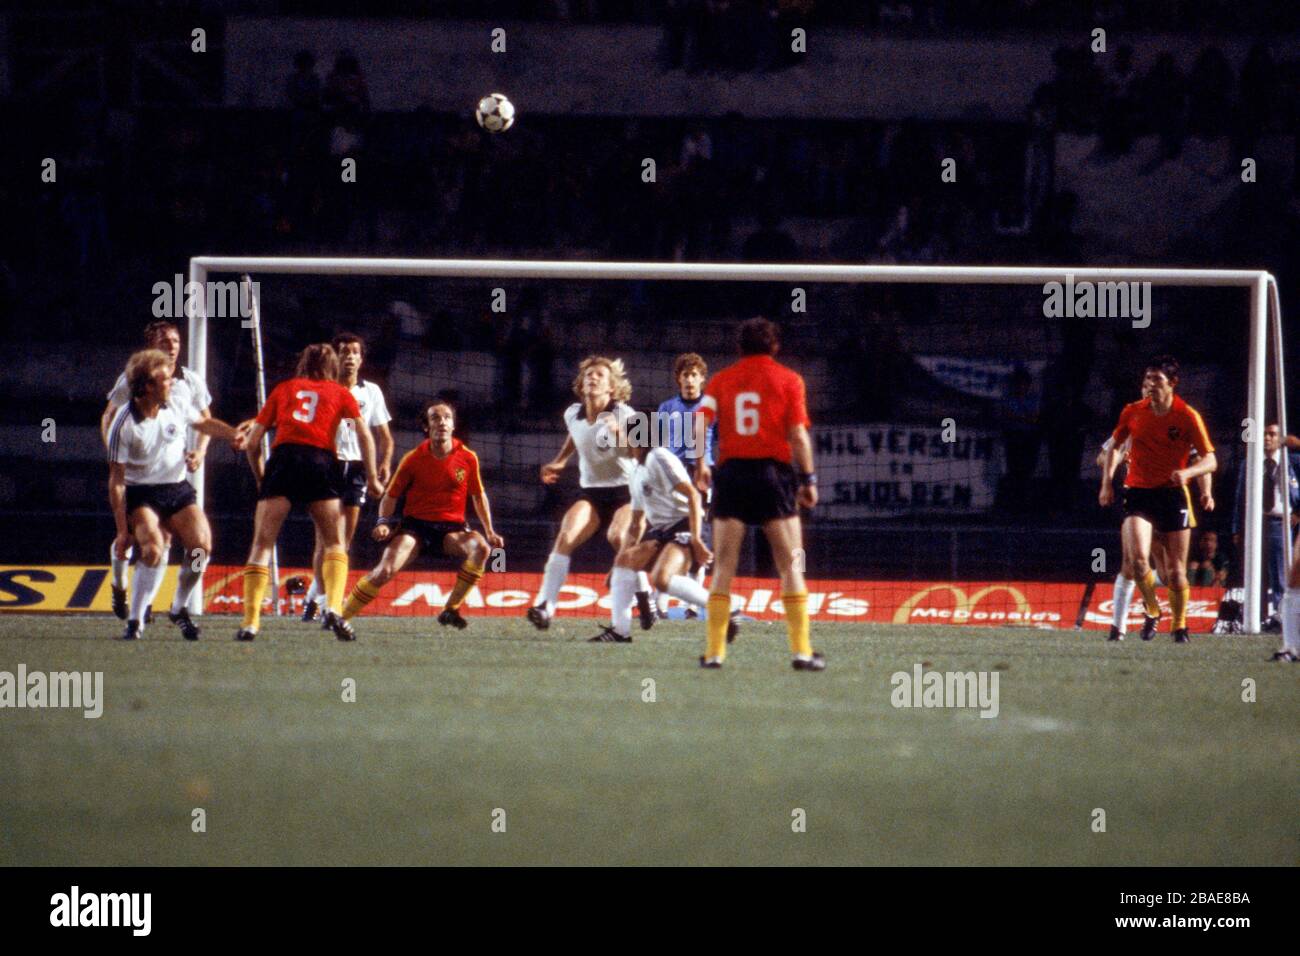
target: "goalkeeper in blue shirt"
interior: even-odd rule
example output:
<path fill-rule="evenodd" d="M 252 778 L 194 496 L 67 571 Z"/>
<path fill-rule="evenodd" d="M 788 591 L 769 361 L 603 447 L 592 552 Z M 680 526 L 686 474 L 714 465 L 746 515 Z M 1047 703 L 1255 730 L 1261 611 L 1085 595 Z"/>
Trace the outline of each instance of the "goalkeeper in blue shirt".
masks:
<path fill-rule="evenodd" d="M 680 355 L 674 360 L 673 373 L 679 394 L 662 402 L 659 407 L 659 434 L 664 437 L 663 446 L 681 459 L 693 481 L 698 462 L 702 458 L 711 468 L 716 459 L 717 425 L 710 425 L 705 449 L 694 446 L 694 414 L 698 412 L 708 374 L 707 363 L 698 353 L 690 352 Z M 637 601 L 643 627 L 651 612 L 649 592 L 638 592 Z M 667 595 L 660 593 L 657 597 L 658 617 L 664 617 Z M 706 545 L 710 538 L 711 521 L 704 522 L 704 538 Z M 696 572 L 697 580 L 702 583 L 708 568 L 700 567 Z M 687 608 L 687 617 L 695 616 L 694 609 Z M 706 497 L 706 507 L 711 496 L 711 490 Z"/>

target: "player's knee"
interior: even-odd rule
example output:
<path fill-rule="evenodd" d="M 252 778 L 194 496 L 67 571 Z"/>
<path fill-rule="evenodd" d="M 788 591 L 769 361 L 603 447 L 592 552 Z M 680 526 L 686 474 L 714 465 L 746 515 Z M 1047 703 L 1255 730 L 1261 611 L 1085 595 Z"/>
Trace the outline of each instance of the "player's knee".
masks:
<path fill-rule="evenodd" d="M 652 583 L 656 590 L 662 591 L 666 592 L 672 576 L 667 569 L 657 569 L 654 574 L 652 579 Z"/>
<path fill-rule="evenodd" d="M 142 547 L 140 553 L 140 560 L 149 567 L 157 567 L 160 563 L 162 558 L 163 552 L 161 541 L 148 541 Z"/>
<path fill-rule="evenodd" d="M 480 565 L 484 563 L 490 554 L 490 549 L 486 540 L 483 536 L 475 532 L 467 543 L 467 557 L 471 560 Z"/>
<path fill-rule="evenodd" d="M 381 586 L 387 583 L 393 576 L 393 570 L 391 566 L 385 563 L 382 563 L 370 572 L 368 576 L 372 584 L 376 586 Z"/>

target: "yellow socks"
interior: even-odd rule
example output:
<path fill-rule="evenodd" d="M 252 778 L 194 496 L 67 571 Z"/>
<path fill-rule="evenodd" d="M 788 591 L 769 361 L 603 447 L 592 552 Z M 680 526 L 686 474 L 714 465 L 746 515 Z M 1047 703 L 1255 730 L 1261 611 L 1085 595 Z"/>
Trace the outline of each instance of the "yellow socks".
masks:
<path fill-rule="evenodd" d="M 348 557 L 346 551 L 341 548 L 335 549 L 331 548 L 324 553 L 322 564 L 322 575 L 325 585 L 326 609 L 337 611 L 343 603 L 348 571 Z"/>
<path fill-rule="evenodd" d="M 459 609 L 468 591 L 482 578 L 485 569 L 481 566 L 475 565 L 471 560 L 467 559 L 458 571 L 456 583 L 446 603 L 446 607 L 450 609 Z"/>
<path fill-rule="evenodd" d="M 262 603 L 269 583 L 269 571 L 267 566 L 248 564 L 243 571 L 243 628 L 255 631 L 259 628 Z"/>
<path fill-rule="evenodd" d="M 1143 596 L 1145 613 L 1149 617 L 1157 617 L 1161 614 L 1155 588 L 1155 576 L 1153 571 L 1149 569 L 1145 575 L 1136 582 Z"/>
<path fill-rule="evenodd" d="M 730 594 L 710 594 L 708 599 L 706 628 L 707 632 L 707 640 L 706 657 L 722 661 L 726 655 L 726 638 L 731 608 Z"/>
<path fill-rule="evenodd" d="M 1186 616 L 1189 593 L 1189 588 L 1170 588 L 1170 601 L 1172 612 L 1172 631 L 1186 628 Z"/>
<path fill-rule="evenodd" d="M 377 597 L 380 588 L 373 584 L 368 575 L 362 577 L 355 586 L 347 600 L 342 612 L 342 616 L 345 620 L 349 620 L 357 614 L 367 605 Z"/>
<path fill-rule="evenodd" d="M 796 656 L 808 658 L 812 655 L 806 591 L 797 593 L 783 593 L 781 599 L 783 603 L 791 653 Z"/>

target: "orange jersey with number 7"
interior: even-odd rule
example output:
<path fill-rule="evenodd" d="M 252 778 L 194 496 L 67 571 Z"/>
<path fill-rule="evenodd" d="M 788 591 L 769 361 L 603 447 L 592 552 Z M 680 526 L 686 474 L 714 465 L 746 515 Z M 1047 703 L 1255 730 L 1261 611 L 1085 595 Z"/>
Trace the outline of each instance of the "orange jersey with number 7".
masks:
<path fill-rule="evenodd" d="M 1192 448 L 1202 457 L 1214 451 L 1202 418 L 1196 410 L 1175 394 L 1169 412 L 1159 416 L 1152 410 L 1150 397 L 1124 406 L 1113 434 L 1116 447 L 1122 446 L 1131 434 L 1133 440 L 1124 486 L 1136 488 L 1172 487 L 1171 473 L 1187 466 Z"/>
<path fill-rule="evenodd" d="M 811 425 L 806 408 L 805 385 L 800 375 L 766 355 L 751 355 L 743 358 L 715 375 L 706 386 L 700 406 L 702 415 L 718 424 L 718 465 L 731 458 L 750 459 L 771 459 L 789 464 L 793 458 L 787 432 L 793 425 Z"/>
<path fill-rule="evenodd" d="M 335 450 L 336 433 L 340 422 L 346 418 L 360 418 L 360 409 L 351 391 L 334 381 L 300 378 L 292 378 L 279 383 L 272 391 L 256 419 L 266 429 L 276 429 L 272 448 L 286 443 L 306 445 L 331 451 Z"/>

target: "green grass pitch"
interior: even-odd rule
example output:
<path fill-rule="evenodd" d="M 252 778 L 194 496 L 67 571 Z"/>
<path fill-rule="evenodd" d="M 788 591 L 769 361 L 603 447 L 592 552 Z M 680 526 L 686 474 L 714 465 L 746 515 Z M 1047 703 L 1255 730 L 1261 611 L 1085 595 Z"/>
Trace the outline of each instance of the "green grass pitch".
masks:
<path fill-rule="evenodd" d="M 113 640 L 120 624 L 109 617 L 0 616 L 0 669 L 103 671 L 105 714 L 88 720 L 78 711 L 0 709 L 0 863 L 11 864 L 1092 864 L 1294 864 L 1299 862 L 1297 717 L 1300 713 L 1300 666 L 1267 663 L 1274 637 L 1199 637 L 1188 647 L 1159 640 L 1108 645 L 1100 632 L 838 624 L 814 626 L 814 640 L 831 662 L 825 674 L 792 672 L 782 625 L 747 625 L 722 672 L 700 671 L 703 625 L 665 622 L 630 645 L 588 645 L 594 622 L 562 620 L 541 634 L 521 620 L 475 619 L 464 633 L 440 629 L 432 619 L 361 618 L 351 646 L 295 621 L 270 621 L 255 646 L 235 644 L 233 617 L 206 617 L 204 639 L 191 646 L 164 622 L 135 645 Z M 890 676 L 919 662 L 938 670 L 998 670 L 1001 712 L 994 720 L 954 709 L 894 709 Z M 192 832 L 193 809 L 204 809 L 207 832 Z M 1242 702 L 1244 679 L 1256 681 L 1256 702 Z M 344 679 L 356 681 L 356 702 L 342 701 Z M 1093 832 L 1094 808 L 1105 810 L 1105 832 Z M 805 812 L 806 831 L 794 832 L 795 809 Z M 655 702 L 643 701 L 646 678 L 654 680 Z M 492 829 L 496 809 L 504 810 L 505 832 Z"/>

